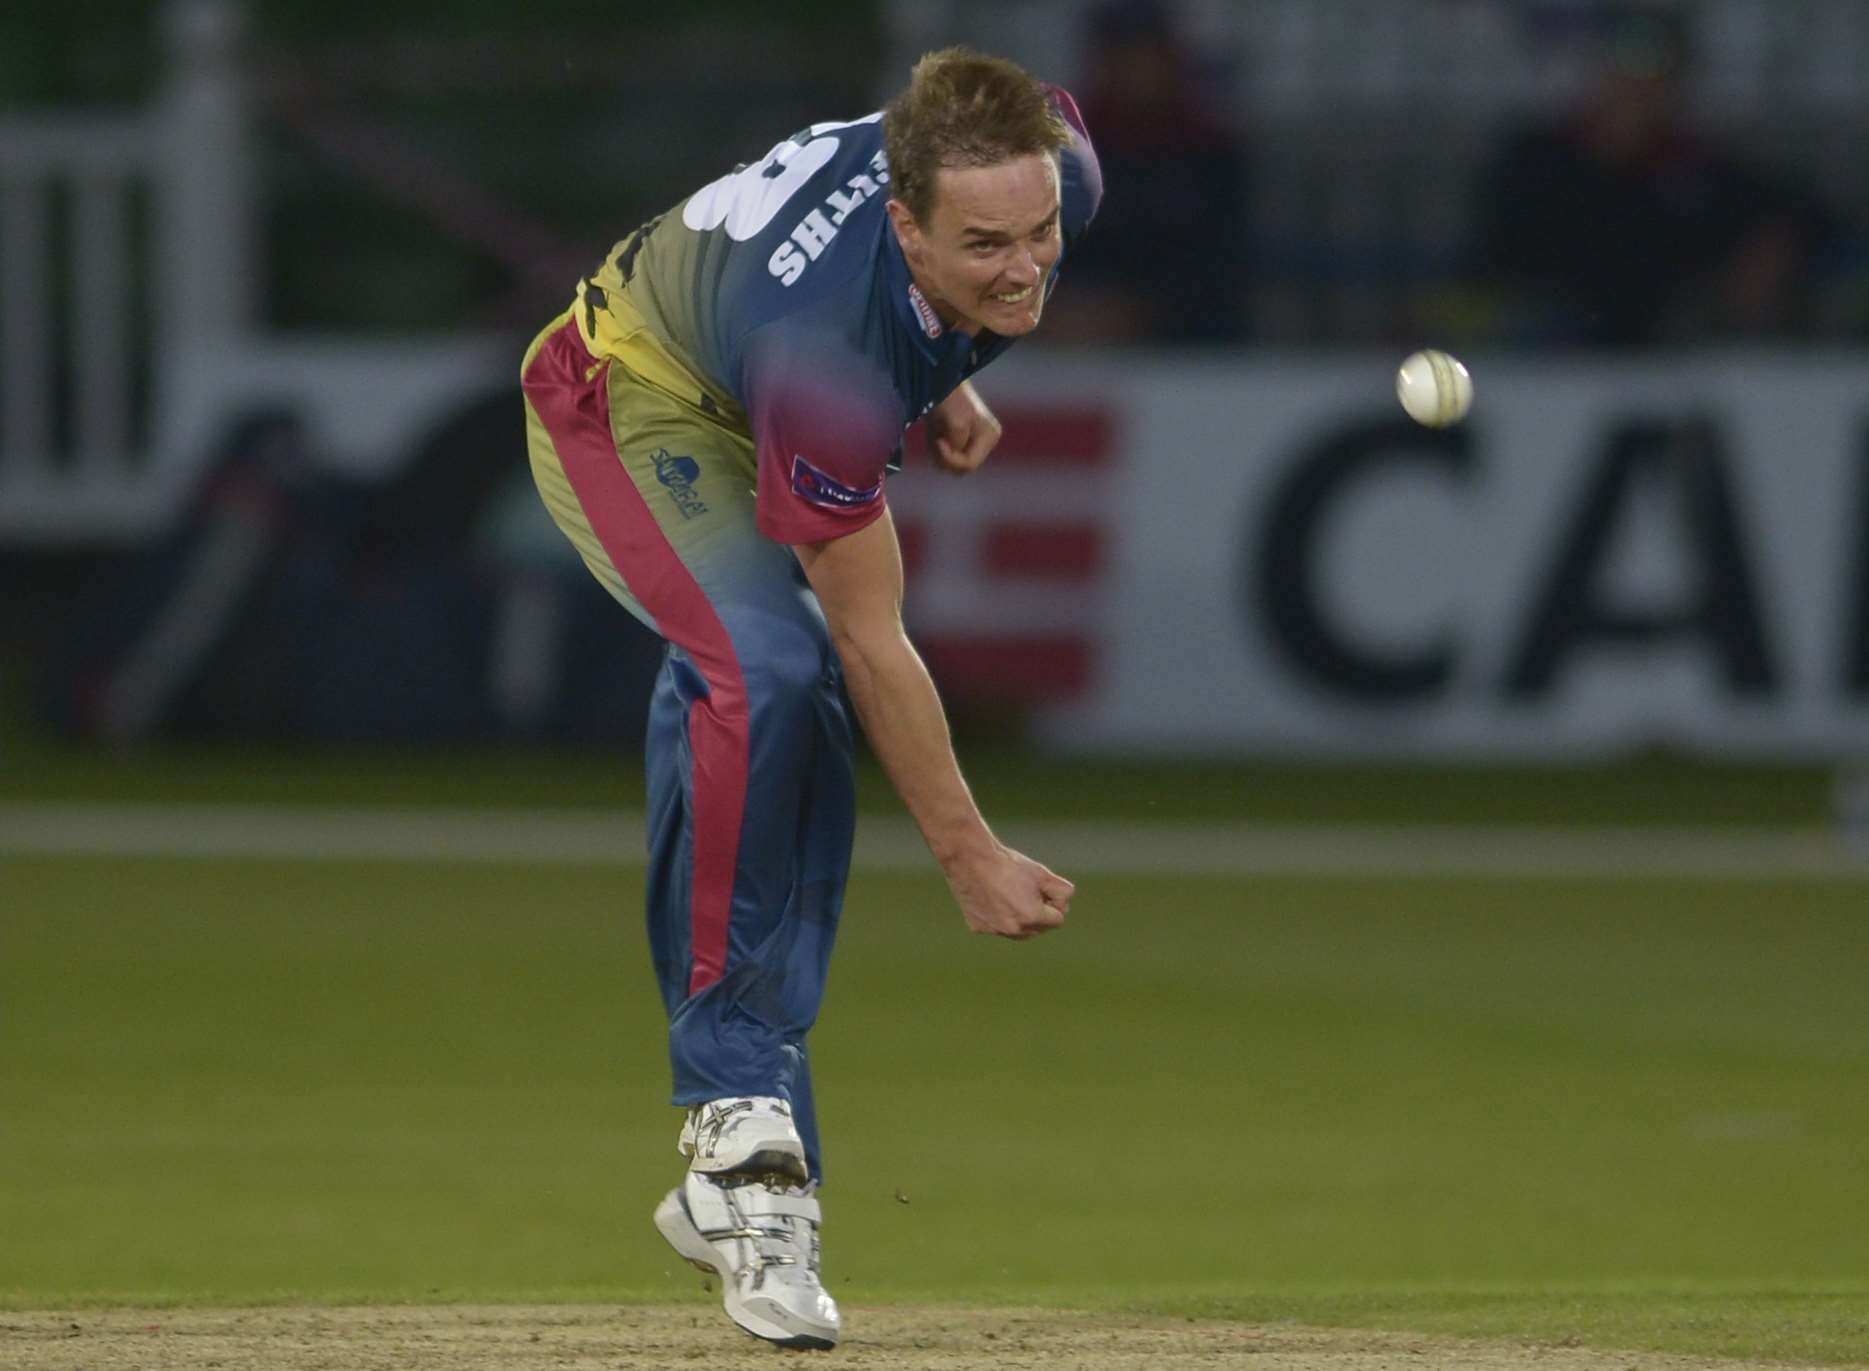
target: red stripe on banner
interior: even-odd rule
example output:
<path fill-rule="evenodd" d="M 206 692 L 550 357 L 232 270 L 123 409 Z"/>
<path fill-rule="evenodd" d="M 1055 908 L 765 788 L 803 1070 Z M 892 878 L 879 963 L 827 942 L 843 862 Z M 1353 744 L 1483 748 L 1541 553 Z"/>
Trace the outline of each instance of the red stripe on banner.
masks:
<path fill-rule="evenodd" d="M 913 577 L 926 562 L 928 538 L 928 531 L 924 525 L 913 521 L 905 522 L 898 520 L 896 530 L 904 566 L 905 576 Z"/>
<path fill-rule="evenodd" d="M 616 453 L 609 419 L 606 365 L 591 381 L 584 378 L 592 359 L 571 322 L 542 346 L 523 380 L 525 392 L 548 432 L 567 477 L 600 544 L 634 596 L 652 613 L 662 633 L 687 653 L 708 683 L 709 694 L 691 707 L 689 724 L 692 764 L 694 870 L 691 885 L 692 995 L 717 982 L 725 972 L 733 885 L 748 776 L 749 723 L 745 684 L 732 642 L 708 598 L 673 548 Z"/>
<path fill-rule="evenodd" d="M 996 522 L 989 525 L 984 534 L 983 561 L 990 575 L 1079 582 L 1094 579 L 1101 565 L 1103 539 L 1101 530 L 1093 526 L 1032 523 Z"/>
<path fill-rule="evenodd" d="M 1111 412 L 1104 410 L 1014 408 L 999 414 L 1003 430 L 1001 440 L 988 463 L 1102 465 L 1109 457 L 1113 448 L 1114 420 Z"/>
<path fill-rule="evenodd" d="M 942 690 L 971 700 L 1019 703 L 1051 702 L 1084 694 L 1092 682 L 1093 644 L 1088 637 L 1072 635 L 996 637 L 935 634 L 916 638 L 917 645 Z"/>

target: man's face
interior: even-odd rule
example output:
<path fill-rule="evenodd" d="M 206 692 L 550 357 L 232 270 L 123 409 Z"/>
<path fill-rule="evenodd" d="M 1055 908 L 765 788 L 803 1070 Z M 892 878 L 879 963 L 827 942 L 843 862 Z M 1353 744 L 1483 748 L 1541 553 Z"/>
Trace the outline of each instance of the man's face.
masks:
<path fill-rule="evenodd" d="M 1035 154 L 984 167 L 943 167 L 936 173 L 933 205 L 926 223 L 918 223 L 900 201 L 891 200 L 887 207 L 915 279 L 944 323 L 976 335 L 984 329 L 1008 338 L 1029 333 L 1037 326 L 1044 301 L 1045 282 L 1061 251 L 1059 176 L 1052 157 Z"/>

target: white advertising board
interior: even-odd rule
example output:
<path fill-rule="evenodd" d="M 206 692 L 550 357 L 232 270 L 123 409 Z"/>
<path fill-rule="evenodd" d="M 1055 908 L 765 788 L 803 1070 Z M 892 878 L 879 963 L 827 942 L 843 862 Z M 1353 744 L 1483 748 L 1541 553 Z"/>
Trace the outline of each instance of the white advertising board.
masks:
<path fill-rule="evenodd" d="M 1764 755 L 1848 755 L 1869 751 L 1869 369 L 1859 357 L 1721 354 L 1648 361 L 1469 358 L 1479 397 L 1467 423 L 1442 433 L 1413 426 L 1394 401 L 1391 356 L 1279 361 L 1036 357 L 981 379 L 995 405 L 1081 406 L 1111 415 L 1114 459 L 1100 482 L 1105 555 L 1086 612 L 1095 654 L 1083 688 L 1037 712 L 1039 739 L 1075 751 L 1573 756 L 1645 744 Z"/>
<path fill-rule="evenodd" d="M 1006 422 L 1006 441 L 981 473 L 960 483 L 928 469 L 912 434 L 907 469 L 888 484 L 909 565 L 908 623 L 955 710 L 980 718 L 1019 710 L 1042 745 L 1083 753 L 1569 758 L 1655 745 L 1748 756 L 1859 758 L 1869 754 L 1869 355 L 1766 352 L 1620 358 L 1468 357 L 1478 398 L 1465 425 L 1440 433 L 1413 426 L 1393 397 L 1397 353 L 1300 357 L 1053 350 L 1034 343 L 984 373 L 979 387 Z M 380 464 L 469 398 L 508 386 L 513 345 L 476 344 L 362 359 L 346 350 L 267 353 L 202 375 L 197 417 L 219 412 L 229 394 L 274 396 L 301 406 L 333 457 L 360 470 Z"/>

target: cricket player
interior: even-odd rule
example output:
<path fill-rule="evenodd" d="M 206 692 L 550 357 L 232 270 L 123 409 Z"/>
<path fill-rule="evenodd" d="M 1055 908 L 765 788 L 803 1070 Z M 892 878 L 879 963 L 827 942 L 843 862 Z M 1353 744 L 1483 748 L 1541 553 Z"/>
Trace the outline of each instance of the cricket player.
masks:
<path fill-rule="evenodd" d="M 610 595 L 668 642 L 650 710 L 646 753 L 650 838 L 646 904 L 650 944 L 668 1015 L 674 1103 L 689 1110 L 678 1141 L 689 1171 L 656 1211 L 656 1226 L 682 1256 L 721 1276 L 726 1313 L 747 1332 L 787 1347 L 832 1347 L 841 1323 L 819 1271 L 821 1157 L 805 1038 L 818 1016 L 855 832 L 852 742 L 840 684 L 974 931 L 1024 940 L 1063 923 L 1073 885 L 995 838 L 963 782 L 938 694 L 902 627 L 902 561 L 884 487 L 908 425 L 926 415 L 933 461 L 957 475 L 979 468 L 1001 430 L 968 378 L 1038 324 L 1059 268 L 1101 199 L 1100 171 L 1074 100 L 1005 61 L 957 47 L 925 56 L 883 112 L 803 129 L 625 237 L 527 351 L 522 370 L 532 471 L 548 509 Z"/>

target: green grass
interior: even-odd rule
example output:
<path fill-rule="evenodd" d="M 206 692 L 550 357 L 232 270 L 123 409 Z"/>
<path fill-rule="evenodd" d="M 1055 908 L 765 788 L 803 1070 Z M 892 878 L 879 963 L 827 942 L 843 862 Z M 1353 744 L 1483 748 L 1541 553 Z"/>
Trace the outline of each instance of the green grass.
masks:
<path fill-rule="evenodd" d="M 1815 765 L 1717 763 L 1662 756 L 1558 766 L 1476 764 L 1471 766 L 1074 762 L 1036 763 L 1029 754 L 962 743 L 962 763 L 989 816 L 1124 820 L 1523 824 L 1821 826 L 1829 821 L 1831 774 Z M 599 751 L 439 750 L 406 753 L 345 749 L 284 750 L 243 745 L 168 745 L 122 753 L 14 739 L 0 753 L 0 800 L 449 806 L 640 807 L 642 790 L 640 757 Z M 859 794 L 868 812 L 899 812 L 899 805 L 877 767 L 865 765 Z"/>
<path fill-rule="evenodd" d="M 1069 931 L 1023 947 L 967 937 L 932 870 L 925 877 L 858 875 L 815 1053 L 828 1140 L 827 1275 L 844 1299 L 1056 1302 L 1843 1362 L 1869 1360 L 1869 1004 L 1862 883 L 1086 879 Z M 700 1298 L 647 1226 L 646 1212 L 677 1175 L 659 1009 L 640 944 L 636 874 L 610 869 L 34 859 L 0 865 L 0 1306 L 90 1303 Z"/>

